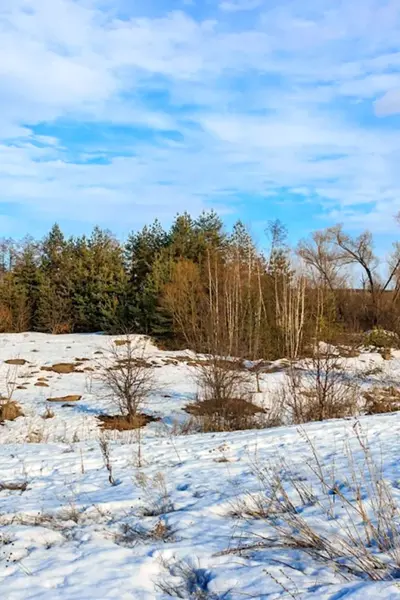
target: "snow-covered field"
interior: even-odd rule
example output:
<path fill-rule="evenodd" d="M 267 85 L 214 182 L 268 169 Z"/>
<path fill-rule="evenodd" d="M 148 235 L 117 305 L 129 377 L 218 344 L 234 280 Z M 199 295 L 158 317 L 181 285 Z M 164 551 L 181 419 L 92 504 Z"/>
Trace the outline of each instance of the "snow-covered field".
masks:
<path fill-rule="evenodd" d="M 305 521 L 327 539 L 339 539 L 356 524 L 341 495 L 354 496 L 354 487 L 347 485 L 353 474 L 363 472 L 366 458 L 356 435 L 362 436 L 388 484 L 391 496 L 400 506 L 399 413 L 309 424 L 302 431 L 295 427 L 227 433 L 176 435 L 176 423 L 189 418 L 182 408 L 195 397 L 195 387 L 190 368 L 183 359 L 194 358 L 191 352 L 164 352 L 149 347 L 149 358 L 156 366 L 157 390 L 144 410 L 161 419 L 141 430 L 140 446 L 137 432 L 110 433 L 109 451 L 115 485 L 110 484 L 99 443 L 98 414 L 116 410 L 96 376 L 97 364 L 112 338 L 100 335 L 49 336 L 40 334 L 9 334 L 0 336 L 0 390 L 4 396 L 14 380 L 13 398 L 20 404 L 25 416 L 0 426 L 0 597 L 9 600 L 145 600 L 177 597 L 198 600 L 303 598 L 367 600 L 400 598 L 400 582 L 394 569 L 386 581 L 372 581 L 312 555 L 301 548 L 283 543 L 269 518 L 251 518 L 245 509 L 238 517 L 238 508 L 265 493 L 258 472 L 266 468 L 279 470 L 295 505 L 298 501 L 290 487 L 294 480 L 313 490 L 316 498 L 296 505 Z M 384 361 L 379 354 L 366 353 L 346 360 L 349 374 L 368 369 L 371 373 L 366 384 L 373 385 L 375 376 L 386 385 L 400 383 L 400 353 L 395 353 L 391 361 Z M 323 490 L 314 468 L 313 447 L 327 478 L 342 491 L 332 503 L 328 517 L 324 509 L 324 492 L 330 503 L 331 490 Z M 268 401 L 268 393 L 282 381 L 283 372 L 264 374 L 258 402 Z M 49 398 L 73 394 L 83 396 L 76 404 L 50 403 L 55 417 L 44 419 Z M 79 372 L 59 374 L 40 369 L 58 363 L 77 363 Z M 371 539 L 371 549 L 384 563 L 387 558 Z M 17 368 L 3 361 L 19 358 L 28 361 Z"/>

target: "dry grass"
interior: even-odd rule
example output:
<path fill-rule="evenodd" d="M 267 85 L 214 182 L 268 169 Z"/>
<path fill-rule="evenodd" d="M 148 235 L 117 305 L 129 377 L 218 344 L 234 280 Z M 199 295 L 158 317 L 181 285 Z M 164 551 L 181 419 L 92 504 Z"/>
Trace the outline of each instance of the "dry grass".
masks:
<path fill-rule="evenodd" d="M 35 387 L 44 387 L 48 388 L 49 386 L 49 384 L 43 381 L 39 381 L 34 384 Z"/>
<path fill-rule="evenodd" d="M 48 407 L 47 407 L 42 415 L 42 418 L 46 420 L 49 419 L 51 419 L 55 417 L 55 413 Z"/>
<path fill-rule="evenodd" d="M 127 547 L 134 547 L 139 544 L 144 544 L 148 543 L 173 541 L 174 537 L 174 533 L 171 527 L 167 524 L 165 520 L 160 519 L 152 528 L 145 527 L 141 524 L 133 526 L 126 523 L 122 524 L 120 533 L 117 534 L 114 539 L 115 543 Z"/>
<path fill-rule="evenodd" d="M 55 397 L 47 398 L 48 403 L 49 402 L 58 403 L 62 403 L 77 402 L 81 400 L 82 396 L 80 395 L 66 395 L 68 396 L 59 397 Z"/>
<path fill-rule="evenodd" d="M 201 568 L 192 561 L 188 560 L 179 560 L 177 561 L 163 561 L 162 565 L 168 574 L 167 577 L 156 583 L 156 589 L 166 595 L 172 598 L 178 598 L 186 600 L 224 600 L 228 598 L 230 594 L 230 590 L 220 595 L 210 591 L 209 587 L 213 577 L 210 571 Z"/>
<path fill-rule="evenodd" d="M 24 415 L 20 406 L 14 401 L 7 399 L 2 399 L 0 405 L 0 423 L 3 423 L 5 421 L 13 421 L 20 417 Z"/>
<path fill-rule="evenodd" d="M 246 400 L 239 398 L 226 399 L 223 403 L 210 399 L 196 402 L 185 407 L 185 411 L 192 415 L 194 419 L 183 427 L 183 431 L 191 432 L 192 429 L 204 432 L 233 431 L 257 428 L 266 427 L 266 414 L 265 410 Z"/>
<path fill-rule="evenodd" d="M 126 431 L 139 429 L 147 425 L 148 423 L 157 421 L 160 419 L 141 413 L 139 413 L 131 417 L 122 415 L 100 415 L 97 417 L 100 422 L 100 427 L 105 430 L 111 430 Z"/>
<path fill-rule="evenodd" d="M 358 447 L 354 451 L 348 443 L 344 457 L 344 466 L 339 475 L 334 463 L 327 466 L 305 431 L 301 432 L 310 449 L 312 459 L 306 463 L 310 478 L 298 475 L 294 467 L 290 468 L 284 461 L 276 461 L 274 465 L 263 467 L 256 465 L 254 469 L 260 484 L 260 493 L 249 494 L 236 509 L 236 515 L 247 519 L 265 519 L 274 536 L 255 534 L 258 543 L 267 547 L 289 547 L 305 553 L 349 579 L 381 581 L 398 578 L 400 563 L 400 535 L 399 531 L 400 513 L 389 485 L 384 481 L 381 470 L 372 459 L 368 444 L 361 431 L 355 428 Z M 320 514 L 307 519 L 307 510 L 311 506 Z M 310 483 L 311 476 L 317 480 L 317 485 Z"/>
<path fill-rule="evenodd" d="M 395 412 L 400 410 L 400 390 L 392 386 L 387 387 L 374 387 L 363 394 L 365 401 L 365 412 L 369 415 L 385 413 Z"/>
<path fill-rule="evenodd" d="M 108 472 L 108 477 L 110 485 L 115 486 L 117 485 L 117 481 L 115 479 L 113 475 L 113 468 L 111 459 L 110 448 L 109 444 L 107 440 L 104 436 L 100 436 L 99 441 L 100 450 L 103 458 L 104 465 Z"/>
<path fill-rule="evenodd" d="M 115 346 L 120 347 L 128 344 L 128 340 L 126 339 L 119 339 L 114 341 Z"/>
<path fill-rule="evenodd" d="M 28 487 L 28 482 L 26 481 L 22 481 L 24 482 L 10 482 L 6 483 L 4 482 L 0 482 L 0 491 L 8 490 L 9 491 L 18 491 L 22 493 L 26 491 Z"/>
<path fill-rule="evenodd" d="M 141 511 L 143 517 L 148 517 L 161 516 L 172 512 L 175 510 L 170 495 L 164 475 L 160 472 L 156 473 L 154 477 L 147 477 L 143 472 L 138 472 L 136 478 L 136 482 L 143 492 L 143 496 L 144 504 Z"/>

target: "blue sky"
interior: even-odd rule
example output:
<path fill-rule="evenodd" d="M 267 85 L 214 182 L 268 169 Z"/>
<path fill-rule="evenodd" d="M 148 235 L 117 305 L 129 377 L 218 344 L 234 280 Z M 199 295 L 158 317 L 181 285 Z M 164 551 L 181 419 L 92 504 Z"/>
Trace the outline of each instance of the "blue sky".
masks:
<path fill-rule="evenodd" d="M 43 234 L 56 219 L 70 234 L 87 231 L 96 223 L 122 236 L 156 217 L 167 225 L 178 211 L 215 208 L 229 224 L 240 217 L 262 241 L 262 231 L 269 219 L 279 218 L 287 224 L 293 241 L 313 230 L 342 221 L 349 231 L 373 230 L 382 253 L 398 235 L 394 216 L 400 208 L 400 0 L 0 0 L 0 186 L 0 220 L 3 235 Z"/>

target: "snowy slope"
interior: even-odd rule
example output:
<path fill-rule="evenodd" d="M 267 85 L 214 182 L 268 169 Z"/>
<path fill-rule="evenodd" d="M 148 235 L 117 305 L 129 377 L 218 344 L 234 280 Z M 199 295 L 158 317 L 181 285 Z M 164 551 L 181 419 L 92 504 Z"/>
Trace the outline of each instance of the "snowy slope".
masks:
<path fill-rule="evenodd" d="M 394 499 L 400 504 L 400 473 L 398 456 L 400 424 L 399 413 L 307 425 L 305 433 L 293 427 L 230 433 L 171 436 L 172 421 L 186 418 L 182 409 L 195 394 L 190 367 L 182 361 L 170 365 L 171 359 L 185 355 L 149 348 L 149 356 L 157 365 L 158 390 L 145 409 L 162 419 L 142 429 L 140 464 L 137 432 L 113 434 L 108 447 L 116 485 L 111 485 L 99 446 L 96 414 L 115 410 L 92 371 L 58 374 L 40 370 L 44 366 L 85 358 L 79 369 L 95 368 L 111 338 L 99 335 L 48 336 L 39 334 L 2 335 L 0 339 L 1 380 L 3 388 L 10 379 L 10 367 L 2 361 L 19 358 L 29 361 L 11 374 L 27 389 L 16 389 L 13 396 L 22 406 L 25 416 L 0 427 L 0 481 L 5 487 L 0 490 L 0 597 L 9 600 L 144 600 L 168 598 L 164 583 L 178 586 L 180 597 L 199 600 L 253 598 L 389 599 L 400 598 L 400 589 L 395 580 L 375 582 L 347 575 L 298 549 L 279 544 L 268 519 L 236 518 L 234 509 L 251 494 L 260 493 L 260 481 L 255 472 L 260 468 L 288 463 L 299 481 L 305 481 L 319 494 L 318 480 L 306 462 L 312 459 L 311 439 L 320 459 L 339 484 L 349 476 L 348 443 L 356 461 L 362 464 L 364 457 L 354 431 L 360 431 L 368 440 L 369 449 L 382 468 Z M 334 536 L 349 523 L 349 514 L 338 501 L 332 520 L 327 519 L 318 502 L 302 506 L 303 516 L 326 536 Z M 392 361 L 383 361 L 379 355 L 367 354 L 348 360 L 349 372 L 376 365 L 384 369 L 383 379 L 393 383 L 400 374 L 399 353 Z M 69 395 L 82 394 L 82 400 L 71 407 L 52 404 L 56 417 L 43 420 L 48 397 Z M 203 586 L 203 595 L 197 594 L 195 583 L 183 585 L 182 574 L 192 571 Z M 273 389 L 283 375 L 274 372 L 263 377 L 264 390 Z M 36 387 L 35 382 L 46 376 L 48 387 Z M 26 489 L 9 489 L 12 484 L 26 485 Z M 252 547 L 239 553 L 238 547 Z"/>

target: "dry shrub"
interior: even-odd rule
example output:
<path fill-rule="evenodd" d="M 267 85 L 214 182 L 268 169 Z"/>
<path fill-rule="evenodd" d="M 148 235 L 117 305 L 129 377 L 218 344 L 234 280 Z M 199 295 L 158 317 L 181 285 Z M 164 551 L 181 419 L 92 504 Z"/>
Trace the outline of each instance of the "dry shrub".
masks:
<path fill-rule="evenodd" d="M 52 397 L 47 399 L 48 402 L 58 403 L 62 403 L 75 402 L 80 401 L 82 397 L 81 395 L 66 395 L 68 396 L 58 397 Z"/>
<path fill-rule="evenodd" d="M 322 421 L 327 419 L 348 417 L 357 413 L 360 389 L 356 380 L 346 376 L 340 356 L 334 355 L 327 351 L 316 351 L 304 369 L 297 368 L 293 365 L 287 370 L 286 379 L 282 387 L 278 390 L 277 399 L 290 422 L 298 424 L 314 421 Z"/>
<path fill-rule="evenodd" d="M 122 524 L 120 533 L 115 536 L 114 541 L 119 545 L 130 547 L 134 547 L 139 544 L 173 541 L 174 533 L 170 525 L 167 524 L 165 520 L 161 519 L 152 527 L 144 527 L 142 523 L 134 526 L 126 523 Z"/>
<path fill-rule="evenodd" d="M 142 508 L 142 516 L 147 517 L 161 516 L 162 515 L 173 512 L 175 510 L 170 495 L 164 475 L 160 472 L 156 473 L 153 477 L 148 477 L 142 472 L 138 472 L 136 478 L 136 482 L 143 492 L 143 499 L 145 503 Z"/>
<path fill-rule="evenodd" d="M 234 431 L 262 427 L 264 422 L 255 418 L 258 416 L 265 415 L 265 410 L 245 400 L 232 398 L 234 399 L 228 399 L 222 404 L 213 400 L 209 400 L 199 401 L 193 404 L 186 406 L 185 410 L 195 418 L 202 432 L 223 431 Z M 187 427 L 190 432 L 190 426 Z"/>
<path fill-rule="evenodd" d="M 42 416 L 43 419 L 48 420 L 46 419 L 51 419 L 55 417 L 55 414 L 48 406 Z"/>
<path fill-rule="evenodd" d="M 113 344 L 109 347 L 107 358 L 100 364 L 101 370 L 99 376 L 106 389 L 107 393 L 117 406 L 123 416 L 127 416 L 131 419 L 136 416 L 149 397 L 155 390 L 154 369 L 152 365 L 145 360 L 146 347 L 141 339 L 135 340 L 127 336 L 122 344 L 117 345 Z"/>
<path fill-rule="evenodd" d="M 365 401 L 365 411 L 367 415 L 395 412 L 400 410 L 400 390 L 392 386 L 387 387 L 375 387 L 363 394 Z"/>
<path fill-rule="evenodd" d="M 169 577 L 159 581 L 156 585 L 156 589 L 166 595 L 173 598 L 179 598 L 187 600 L 223 600 L 229 598 L 230 590 L 220 595 L 210 591 L 209 587 L 213 577 L 210 571 L 201 568 L 192 561 L 188 560 L 180 560 L 178 561 L 163 561 L 162 565 L 167 572 Z"/>
<path fill-rule="evenodd" d="M 14 421 L 19 417 L 24 416 L 20 406 L 14 401 L 8 399 L 4 399 L 0 401 L 0 423 L 3 423 L 5 421 Z"/>
<path fill-rule="evenodd" d="M 214 356 L 203 361 L 198 361 L 195 366 L 195 380 L 198 389 L 196 402 L 187 406 L 185 411 L 197 418 L 203 431 L 228 431 L 246 429 L 263 426 L 262 420 L 258 418 L 266 414 L 264 410 L 251 402 L 251 381 L 249 372 L 243 369 L 242 361 L 234 361 L 222 358 L 218 356 Z"/>

